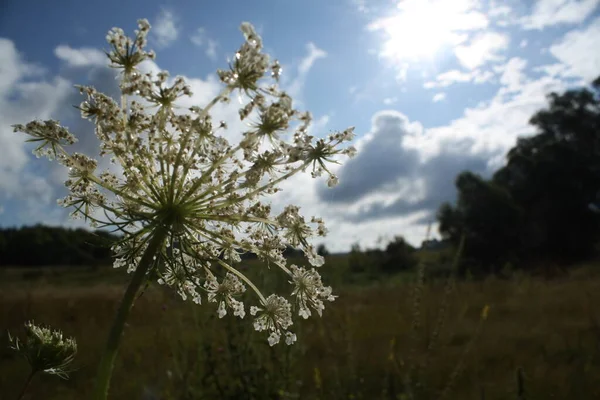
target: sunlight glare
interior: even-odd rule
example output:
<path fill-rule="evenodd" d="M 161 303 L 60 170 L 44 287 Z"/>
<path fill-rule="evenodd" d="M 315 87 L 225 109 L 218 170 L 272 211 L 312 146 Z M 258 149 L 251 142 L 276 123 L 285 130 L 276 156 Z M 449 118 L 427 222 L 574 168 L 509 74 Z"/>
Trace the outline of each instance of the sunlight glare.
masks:
<path fill-rule="evenodd" d="M 463 42 L 467 39 L 466 31 L 474 29 L 483 28 L 487 25 L 487 20 L 483 14 L 473 10 L 472 3 L 467 0 L 450 1 L 446 0 L 404 0 L 399 3 L 397 14 L 378 20 L 370 26 L 370 30 L 383 30 L 387 37 L 382 50 L 382 55 L 398 60 L 409 60 L 413 61 L 432 58 L 445 46 L 455 46 Z"/>

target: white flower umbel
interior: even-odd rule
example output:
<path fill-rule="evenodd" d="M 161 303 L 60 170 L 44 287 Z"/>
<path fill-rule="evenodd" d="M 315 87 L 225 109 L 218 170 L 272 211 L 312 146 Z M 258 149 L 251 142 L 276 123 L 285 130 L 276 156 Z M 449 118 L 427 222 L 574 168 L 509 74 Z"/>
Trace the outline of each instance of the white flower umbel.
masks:
<path fill-rule="evenodd" d="M 240 301 L 236 300 L 233 296 L 238 296 L 244 293 L 246 289 L 237 276 L 228 272 L 221 283 L 218 282 L 215 276 L 209 273 L 204 285 L 208 292 L 208 302 L 218 302 L 218 315 L 220 319 L 227 314 L 227 308 L 233 309 L 233 315 L 243 318 L 245 314 L 244 304 Z"/>
<path fill-rule="evenodd" d="M 107 53 L 110 66 L 120 70 L 121 99 L 116 100 L 89 87 L 78 87 L 85 99 L 79 106 L 82 117 L 93 122 L 100 144 L 99 155 L 109 157 L 121 170 L 119 176 L 109 171 L 97 171 L 98 163 L 87 156 L 67 151 L 67 145 L 76 142 L 76 137 L 56 121 L 34 121 L 14 128 L 31 136 L 29 140 L 40 143 L 33 153 L 56 159 L 69 169 L 69 178 L 65 183 L 70 192 L 59 204 L 73 208 L 72 217 L 84 217 L 97 227 L 114 227 L 124 235 L 114 247 L 115 267 L 124 266 L 134 275 L 116 318 L 98 380 L 106 380 L 111 371 L 121 331 L 136 293 L 146 279 L 157 276 L 160 283 L 173 286 L 183 298 L 199 303 L 203 294 L 209 302 L 216 302 L 219 316 L 224 316 L 228 309 L 241 318 L 246 313 L 239 297 L 248 286 L 256 295 L 261 311 L 255 322 L 256 329 L 270 331 L 269 344 L 275 344 L 285 331 L 287 344 L 295 342 L 295 335 L 286 329 L 292 325 L 290 302 L 273 294 L 267 297 L 236 267 L 243 253 L 255 253 L 258 258 L 278 267 L 290 277 L 300 316 L 308 317 L 310 307 L 321 314 L 324 300 L 333 300 L 329 288 L 323 288 L 318 272 L 287 267 L 282 251 L 288 246 L 300 247 L 313 267 L 324 263 L 310 242 L 310 237 L 326 235 L 322 219 L 313 216 L 308 223 L 295 206 L 288 206 L 279 216 L 272 216 L 270 206 L 263 198 L 280 190 L 278 185 L 295 174 L 308 171 L 315 177 L 327 174 L 329 187 L 339 180 L 327 167 L 344 156 L 354 156 L 355 148 L 343 145 L 354 138 L 353 127 L 318 139 L 307 134 L 311 119 L 310 113 L 295 110 L 292 98 L 279 88 L 280 64 L 263 52 L 262 41 L 249 22 L 241 25 L 245 40 L 227 69 L 216 71 L 224 87 L 211 102 L 184 109 L 178 105 L 179 98 L 193 94 L 182 76 L 171 79 L 166 71 L 155 74 L 140 72 L 140 63 L 155 57 L 154 52 L 144 50 L 150 26 L 147 20 L 139 20 L 135 38 L 126 37 L 122 29 L 114 28 L 106 36 L 111 48 Z M 222 135 L 228 128 L 224 122 L 213 123 L 210 113 L 216 104 L 228 101 L 233 96 L 247 102 L 240 107 L 239 117 L 248 127 L 239 143 L 231 143 Z M 99 390 L 107 390 L 108 382 L 101 382 Z"/>
<path fill-rule="evenodd" d="M 290 267 L 292 278 L 291 282 L 294 286 L 292 294 L 296 299 L 298 310 L 298 315 L 306 319 L 311 315 L 311 308 L 317 312 L 321 316 L 324 309 L 324 300 L 329 301 L 334 301 L 336 296 L 332 296 L 332 287 L 326 287 L 322 284 L 321 277 L 315 269 L 307 270 L 292 264 Z"/>
<path fill-rule="evenodd" d="M 25 337 L 23 341 L 17 337 L 12 337 L 8 332 L 8 337 L 11 349 L 15 351 L 26 359 L 30 367 L 30 372 L 17 398 L 18 400 L 23 398 L 29 385 L 33 378 L 38 373 L 44 373 L 52 375 L 56 375 L 64 379 L 68 379 L 71 365 L 77 352 L 77 345 L 75 339 L 63 336 L 62 332 L 58 330 L 53 330 L 48 327 L 37 325 L 32 320 L 25 324 Z"/>
<path fill-rule="evenodd" d="M 278 343 L 282 333 L 286 333 L 286 342 L 291 345 L 295 340 L 295 336 L 286 330 L 293 324 L 292 320 L 291 305 L 286 299 L 278 295 L 272 294 L 262 302 L 262 308 L 253 306 L 249 309 L 252 316 L 258 315 L 254 322 L 254 326 L 257 331 L 270 331 L 271 333 L 268 339 L 269 344 L 272 346 Z M 289 336 L 293 336 L 294 340 L 289 340 Z"/>
<path fill-rule="evenodd" d="M 24 324 L 25 330 L 25 339 L 21 340 L 17 337 L 13 337 L 9 336 L 10 347 L 24 357 L 31 367 L 31 376 L 37 372 L 41 372 L 58 376 L 64 379 L 68 378 L 69 368 L 77 352 L 77 345 L 75 339 L 64 337 L 62 332 L 58 330 L 53 330 L 48 327 L 37 325 L 32 320 Z"/>

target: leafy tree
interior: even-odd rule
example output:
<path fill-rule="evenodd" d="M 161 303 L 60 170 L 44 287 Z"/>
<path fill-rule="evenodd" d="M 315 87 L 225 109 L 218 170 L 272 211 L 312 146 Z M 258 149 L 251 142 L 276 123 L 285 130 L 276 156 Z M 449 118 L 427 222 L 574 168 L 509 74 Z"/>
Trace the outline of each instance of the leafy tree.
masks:
<path fill-rule="evenodd" d="M 0 229 L 0 266 L 41 266 L 64 265 L 107 265 L 111 263 L 111 246 L 119 237 L 104 231 L 91 232 L 83 229 L 68 229 L 60 227 L 49 227 L 41 225 L 37 225 L 29 227 Z"/>
<path fill-rule="evenodd" d="M 479 262 L 491 271 L 501 267 L 507 260 L 514 260 L 517 255 L 515 250 L 519 245 L 519 225 L 522 218 L 522 211 L 514 202 L 507 190 L 470 172 L 466 171 L 460 174 L 455 181 L 458 191 L 458 200 L 455 207 L 448 204 L 443 204 L 438 213 L 440 224 L 440 233 L 457 245 L 462 234 L 465 234 L 465 247 L 463 251 L 463 259 Z"/>
<path fill-rule="evenodd" d="M 522 228 L 523 249 L 530 258 L 545 258 L 567 263 L 590 257 L 599 238 L 600 228 L 598 215 L 590 210 L 589 205 L 596 200 L 600 189 L 600 87 L 597 80 L 593 87 L 567 91 L 562 94 L 551 93 L 548 97 L 550 106 L 539 111 L 531 118 L 530 123 L 538 129 L 538 134 L 530 138 L 521 138 L 507 156 L 507 165 L 495 174 L 494 181 L 506 187 L 525 212 Z"/>
<path fill-rule="evenodd" d="M 464 256 L 468 262 L 484 265 L 489 270 L 495 270 L 505 262 L 550 260 L 563 263 L 569 263 L 591 256 L 600 237 L 600 216 L 590 210 L 590 204 L 598 200 L 600 191 L 600 77 L 590 87 L 567 91 L 561 94 L 553 93 L 548 96 L 548 107 L 535 113 L 529 121 L 537 130 L 537 135 L 520 139 L 508 153 L 506 165 L 498 170 L 489 182 L 469 172 L 464 172 L 457 177 L 458 198 L 455 206 L 446 203 L 439 208 L 438 215 L 440 234 L 456 243 L 461 234 L 465 234 L 466 242 Z"/>
<path fill-rule="evenodd" d="M 330 253 L 325 244 L 319 244 L 317 248 L 317 254 L 322 256 L 326 256 L 330 254 Z"/>
<path fill-rule="evenodd" d="M 350 272 L 354 273 L 365 272 L 368 268 L 367 264 L 368 262 L 365 255 L 361 251 L 360 245 L 358 243 L 354 243 L 351 247 L 351 250 L 348 259 L 348 264 Z"/>
<path fill-rule="evenodd" d="M 415 255 L 416 249 L 409 244 L 402 236 L 396 236 L 386 247 L 383 255 L 383 259 L 381 263 L 381 268 L 383 272 L 392 273 L 403 271 L 411 269 L 416 265 L 418 261 Z"/>

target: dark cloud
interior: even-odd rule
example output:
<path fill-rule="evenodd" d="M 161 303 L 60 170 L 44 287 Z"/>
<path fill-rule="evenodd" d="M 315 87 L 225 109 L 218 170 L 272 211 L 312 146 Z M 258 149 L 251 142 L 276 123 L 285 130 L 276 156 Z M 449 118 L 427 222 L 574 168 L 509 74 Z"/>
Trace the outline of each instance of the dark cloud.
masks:
<path fill-rule="evenodd" d="M 372 137 L 362 145 L 356 157 L 347 161 L 339 172 L 340 184 L 333 188 L 327 188 L 322 185 L 318 185 L 318 195 L 321 200 L 338 203 L 352 203 L 373 192 L 385 190 L 389 186 L 395 183 L 399 177 L 410 177 L 419 163 L 419 153 L 415 150 L 403 147 L 403 138 L 407 135 L 420 133 L 420 126 L 411 125 L 406 117 L 399 113 L 391 112 L 382 112 L 374 115 Z"/>
<path fill-rule="evenodd" d="M 326 202 L 352 204 L 372 194 L 395 196 L 417 187 L 422 192 L 418 200 L 409 200 L 402 196 L 391 202 L 374 201 L 361 207 L 358 211 L 346 214 L 345 218 L 353 222 L 361 222 L 399 216 L 408 216 L 418 212 L 423 214 L 420 218 L 421 222 L 434 220 L 436 211 L 444 201 L 455 201 L 456 193 L 454 183 L 456 176 L 465 169 L 488 177 L 491 173 L 487 162 L 499 153 L 482 152 L 474 154 L 471 150 L 476 142 L 472 139 L 466 138 L 454 140 L 446 139 L 439 144 L 439 153 L 425 161 L 421 161 L 418 150 L 404 147 L 402 138 L 407 135 L 420 135 L 420 125 L 411 124 L 406 117 L 399 113 L 385 112 L 374 115 L 372 130 L 356 157 L 342 167 L 340 171 L 340 185 L 332 190 L 318 192 L 320 199 Z M 421 186 L 415 185 L 419 181 Z"/>

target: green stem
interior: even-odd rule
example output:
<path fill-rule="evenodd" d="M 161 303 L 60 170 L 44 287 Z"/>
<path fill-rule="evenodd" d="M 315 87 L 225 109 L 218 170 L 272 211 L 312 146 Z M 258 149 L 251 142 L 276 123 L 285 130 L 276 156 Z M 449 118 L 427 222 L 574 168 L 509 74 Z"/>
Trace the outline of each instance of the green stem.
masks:
<path fill-rule="evenodd" d="M 21 400 L 23 397 L 32 379 L 36 372 L 35 370 L 32 370 L 28 376 L 24 384 L 18 397 L 17 396 L 17 400 Z"/>
<path fill-rule="evenodd" d="M 152 236 L 147 248 L 144 252 L 137 268 L 122 299 L 109 334 L 105 350 L 102 356 L 98 370 L 96 380 L 96 385 L 94 395 L 94 399 L 99 400 L 107 400 L 110 381 L 118 349 L 124 326 L 137 293 L 143 282 L 147 272 L 152 264 L 154 256 L 157 254 L 167 236 L 168 232 L 167 227 L 159 227 Z"/>

